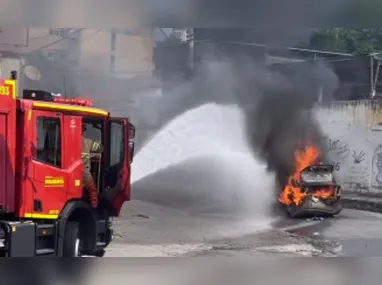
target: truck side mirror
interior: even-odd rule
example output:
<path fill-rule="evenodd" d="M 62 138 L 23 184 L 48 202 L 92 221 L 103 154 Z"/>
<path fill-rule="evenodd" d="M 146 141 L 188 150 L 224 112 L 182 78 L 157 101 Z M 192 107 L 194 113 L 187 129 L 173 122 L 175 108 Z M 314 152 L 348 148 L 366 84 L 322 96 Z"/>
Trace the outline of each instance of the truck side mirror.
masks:
<path fill-rule="evenodd" d="M 128 133 L 129 135 L 129 139 L 134 139 L 135 137 L 135 129 L 134 124 L 133 126 L 130 122 L 129 125 L 129 129 Z"/>
<path fill-rule="evenodd" d="M 135 148 L 135 143 L 133 141 L 129 141 L 129 155 L 130 163 L 134 162 L 133 161 L 134 154 Z"/>

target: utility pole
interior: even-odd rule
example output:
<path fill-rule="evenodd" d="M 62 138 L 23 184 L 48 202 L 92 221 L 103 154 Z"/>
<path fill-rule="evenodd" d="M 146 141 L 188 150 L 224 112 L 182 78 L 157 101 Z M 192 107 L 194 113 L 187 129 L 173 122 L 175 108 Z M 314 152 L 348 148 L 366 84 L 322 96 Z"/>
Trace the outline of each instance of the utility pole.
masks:
<path fill-rule="evenodd" d="M 190 71 L 192 72 L 194 69 L 194 59 L 195 61 L 194 54 L 194 28 L 188 28 L 186 31 L 187 36 L 188 52 L 188 66 Z"/>
<path fill-rule="evenodd" d="M 373 56 L 372 54 L 368 55 L 370 56 L 370 98 L 373 98 L 375 93 L 374 92 L 375 88 L 374 90 L 374 61 Z"/>
<path fill-rule="evenodd" d="M 115 72 L 116 53 L 116 49 L 117 33 L 115 29 L 112 29 L 110 33 L 111 33 L 111 38 L 110 47 L 111 51 L 110 60 L 110 72 L 114 74 Z"/>
<path fill-rule="evenodd" d="M 379 76 L 381 64 L 381 59 L 380 54 L 382 54 L 378 52 L 376 53 L 370 54 L 370 63 L 371 83 L 371 93 L 370 97 L 373 98 L 376 96 L 376 90 L 378 83 Z M 375 72 L 374 71 L 374 66 L 376 61 L 377 63 L 377 64 Z"/>

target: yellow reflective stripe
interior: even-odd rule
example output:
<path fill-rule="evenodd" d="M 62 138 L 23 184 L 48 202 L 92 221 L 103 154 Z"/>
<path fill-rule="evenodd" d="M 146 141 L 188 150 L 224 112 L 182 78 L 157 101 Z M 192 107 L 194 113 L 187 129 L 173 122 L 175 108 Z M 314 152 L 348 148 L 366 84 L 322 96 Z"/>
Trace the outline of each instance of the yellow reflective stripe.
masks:
<path fill-rule="evenodd" d="M 33 102 L 33 106 L 36 107 L 41 108 L 54 110 L 69 111 L 80 112 L 94 114 L 98 115 L 107 116 L 109 113 L 106 111 L 99 109 L 87 107 L 82 107 L 78 106 L 53 103 L 52 103 Z"/>
<path fill-rule="evenodd" d="M 28 218 L 41 219 L 58 219 L 58 215 L 54 214 L 45 214 L 29 213 L 25 213 L 24 216 L 24 218 Z"/>

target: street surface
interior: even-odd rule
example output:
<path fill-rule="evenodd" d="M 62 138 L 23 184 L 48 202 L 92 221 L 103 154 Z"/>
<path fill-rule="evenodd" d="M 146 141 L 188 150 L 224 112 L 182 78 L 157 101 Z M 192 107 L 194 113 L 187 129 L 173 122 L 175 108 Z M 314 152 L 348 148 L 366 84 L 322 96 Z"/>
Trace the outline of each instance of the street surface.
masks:
<path fill-rule="evenodd" d="M 120 218 L 114 221 L 114 225 L 116 232 L 115 239 L 108 249 L 106 256 L 113 257 L 154 257 L 187 256 L 261 256 L 273 254 L 288 256 L 302 255 L 307 256 L 382 256 L 382 215 L 374 213 L 345 209 L 338 218 L 322 219 L 308 219 L 292 220 L 284 218 L 273 221 L 251 219 L 245 220 L 205 214 L 203 215 L 140 201 L 132 201 L 127 203 Z"/>
<path fill-rule="evenodd" d="M 284 284 L 305 285 L 356 285 L 360 284 L 375 285 L 380 284 L 380 273 L 372 277 L 365 262 L 356 259 L 345 262 L 331 262 L 326 259 L 257 258 L 191 258 L 185 259 L 181 258 L 121 259 L 114 258 L 107 261 L 95 263 L 91 269 L 88 276 L 82 284 L 96 285 L 118 283 L 124 284 L 129 283 L 142 285 L 151 284 L 176 285 L 180 284 L 189 285 L 230 285 L 234 284 L 243 285 L 255 284 L 264 285 Z M 372 266 L 374 272 L 378 272 L 376 266 Z M 375 265 L 380 266 L 381 262 L 376 261 Z"/>
<path fill-rule="evenodd" d="M 329 219 L 325 219 L 322 221 L 311 221 L 311 225 L 297 227 L 296 229 L 291 229 L 290 232 L 300 236 L 308 237 L 312 239 L 311 243 L 320 248 L 326 252 L 342 256 L 363 257 L 382 257 L 382 229 L 381 225 L 382 219 L 382 214 L 368 212 L 362 211 L 345 209 L 337 218 Z"/>
<path fill-rule="evenodd" d="M 200 258 L 118 259 L 110 259 L 105 262 L 93 262 L 84 276 L 84 284 L 100 285 L 112 282 L 147 284 L 207 284 L 211 285 L 250 284 L 301 284 L 334 285 L 379 284 L 382 277 L 380 271 L 381 261 L 377 259 L 348 259 L 332 262 L 327 259 L 299 259 L 267 258 L 271 257 L 318 256 L 382 256 L 382 215 L 354 210 L 344 210 L 338 218 L 320 220 L 310 219 L 293 220 L 287 219 L 280 219 L 269 224 L 263 221 L 238 221 L 220 216 L 197 215 L 188 212 L 139 201 L 127 202 L 122 217 L 115 222 L 117 236 L 105 256 L 114 257 L 149 257 L 196 256 Z"/>

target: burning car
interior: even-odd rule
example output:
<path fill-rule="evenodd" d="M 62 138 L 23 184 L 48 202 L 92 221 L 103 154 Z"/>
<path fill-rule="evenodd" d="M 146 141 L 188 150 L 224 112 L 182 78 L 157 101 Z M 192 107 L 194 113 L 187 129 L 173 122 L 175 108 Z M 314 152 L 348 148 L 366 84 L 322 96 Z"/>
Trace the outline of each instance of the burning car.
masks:
<path fill-rule="evenodd" d="M 288 182 L 279 196 L 279 202 L 285 206 L 289 215 L 293 218 L 308 216 L 331 216 L 339 214 L 342 210 L 341 203 L 341 187 L 336 183 L 333 171 L 333 165 L 319 164 L 315 163 L 319 157 L 319 150 L 313 147 L 306 147 L 302 150 L 297 151 L 295 155 L 296 161 L 296 169 L 293 175 L 289 177 Z"/>

